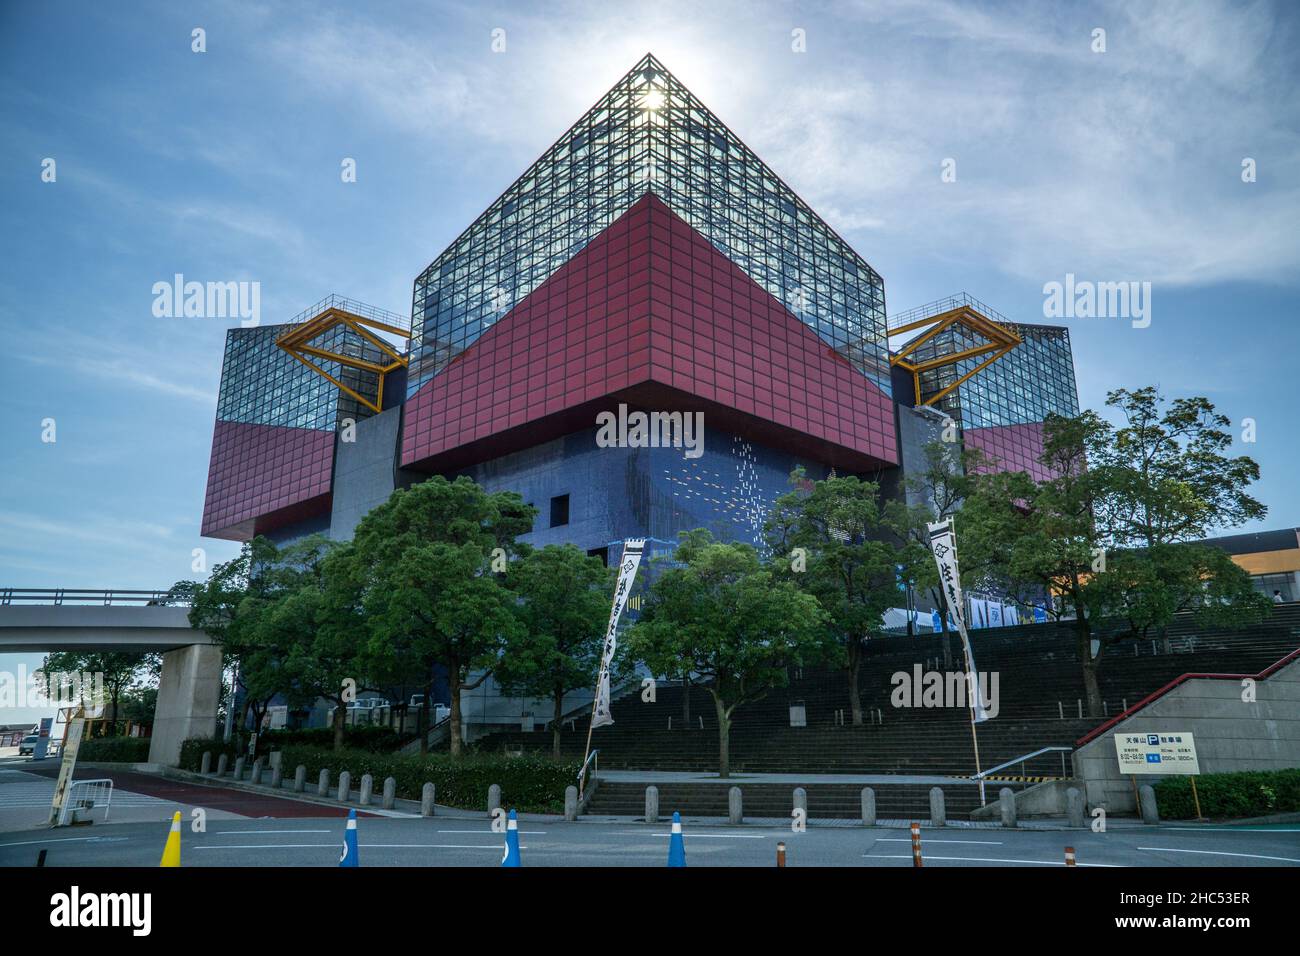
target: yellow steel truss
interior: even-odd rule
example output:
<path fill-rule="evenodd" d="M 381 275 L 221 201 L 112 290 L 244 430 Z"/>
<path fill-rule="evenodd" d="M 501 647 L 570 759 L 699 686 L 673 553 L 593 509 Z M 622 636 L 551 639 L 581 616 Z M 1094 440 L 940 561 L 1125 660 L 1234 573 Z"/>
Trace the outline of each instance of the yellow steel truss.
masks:
<path fill-rule="evenodd" d="M 409 364 L 406 356 L 391 344 L 368 330 L 372 329 L 406 338 L 410 335 L 407 330 L 373 318 L 356 314 L 335 306 L 331 306 L 305 322 L 292 326 L 278 338 L 276 344 L 302 363 L 335 384 L 339 389 L 352 397 L 375 413 L 382 411 L 384 380 L 387 373 Z M 376 362 L 314 346 L 311 342 L 339 325 L 346 326 L 385 355 L 389 360 Z M 374 402 L 365 397 L 314 362 L 310 358 L 333 362 L 353 369 L 372 372 L 377 375 L 377 393 Z"/>
<path fill-rule="evenodd" d="M 912 374 L 916 404 L 933 405 L 966 381 L 1020 344 L 1020 336 L 1007 327 L 989 319 L 967 304 L 954 309 L 905 324 L 889 331 L 890 337 L 922 329 L 929 329 L 891 356 L 891 365 L 903 368 Z M 911 361 L 908 357 L 920 347 L 953 325 L 960 325 L 985 337 L 988 343 L 918 362 Z M 923 372 L 986 354 L 987 358 L 922 403 L 920 378 Z"/>

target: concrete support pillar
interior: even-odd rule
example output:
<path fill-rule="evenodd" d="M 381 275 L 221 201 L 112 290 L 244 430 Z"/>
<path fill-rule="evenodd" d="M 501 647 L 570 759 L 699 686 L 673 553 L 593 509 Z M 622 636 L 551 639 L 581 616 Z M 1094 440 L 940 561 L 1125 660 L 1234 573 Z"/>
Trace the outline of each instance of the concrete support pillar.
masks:
<path fill-rule="evenodd" d="M 296 767 L 293 788 L 294 792 L 304 792 L 306 780 L 306 768 L 303 764 Z"/>
<path fill-rule="evenodd" d="M 1011 789 L 1003 787 L 999 792 L 999 806 L 1002 826 L 1008 828 L 1017 828 L 1017 813 L 1014 793 Z"/>
<path fill-rule="evenodd" d="M 382 800 L 382 805 L 383 809 L 390 810 L 394 808 L 396 795 L 396 779 L 390 776 L 386 778 L 383 785 Z"/>
<path fill-rule="evenodd" d="M 946 811 L 944 791 L 938 786 L 930 788 L 930 811 L 931 825 L 937 827 L 946 827 Z"/>
<path fill-rule="evenodd" d="M 1084 803 L 1081 791 L 1076 788 L 1068 788 L 1067 793 L 1067 821 L 1069 826 L 1073 828 L 1082 828 L 1084 824 Z"/>
<path fill-rule="evenodd" d="M 200 773 L 206 776 L 211 772 L 211 765 L 212 755 L 210 751 L 205 751 L 202 755 Z"/>
<path fill-rule="evenodd" d="M 217 777 L 224 777 L 226 773 L 228 765 L 228 755 L 224 753 L 220 753 L 218 758 L 217 771 Z"/>
<path fill-rule="evenodd" d="M 654 824 L 658 822 L 659 810 L 659 793 L 656 786 L 651 785 L 646 787 L 645 794 L 645 818 L 647 823 Z"/>
<path fill-rule="evenodd" d="M 1151 785 L 1142 785 L 1139 789 L 1139 795 L 1140 811 L 1143 822 L 1149 825 L 1158 825 L 1160 821 L 1154 790 Z"/>
<path fill-rule="evenodd" d="M 495 811 L 501 807 L 501 787 L 495 783 L 489 786 L 487 813 L 490 819 L 493 816 Z"/>
<path fill-rule="evenodd" d="M 578 792 L 576 786 L 569 785 L 565 790 L 564 811 L 564 817 L 567 822 L 575 822 L 578 814 Z"/>
<path fill-rule="evenodd" d="M 250 782 L 254 784 L 260 784 L 262 776 L 264 764 L 264 758 L 259 757 L 254 760 L 251 771 L 250 778 Z"/>
<path fill-rule="evenodd" d="M 234 765 L 233 778 L 237 781 L 242 780 L 246 759 L 242 754 L 236 758 Z"/>
<path fill-rule="evenodd" d="M 870 827 L 876 826 L 877 816 L 876 798 L 873 788 L 862 788 L 861 795 L 861 812 L 863 825 Z"/>
<path fill-rule="evenodd" d="M 351 776 L 350 772 L 345 770 L 341 772 L 338 778 L 337 797 L 337 801 L 347 803 L 351 797 Z"/>
<path fill-rule="evenodd" d="M 422 790 L 421 809 L 421 817 L 429 817 L 435 815 L 435 802 L 436 790 L 435 785 L 431 782 L 426 782 L 423 786 Z"/>
<path fill-rule="evenodd" d="M 327 768 L 323 768 L 320 772 L 318 780 L 317 797 L 327 797 L 330 786 L 330 773 Z"/>
<path fill-rule="evenodd" d="M 221 649 L 215 645 L 195 644 L 164 652 L 148 761 L 174 767 L 179 764 L 182 742 L 187 739 L 215 737 L 217 730 L 217 712 L 221 689 Z"/>
<path fill-rule="evenodd" d="M 729 822 L 732 824 L 739 824 L 743 823 L 743 797 L 741 788 L 737 787 L 730 787 L 728 794 L 728 808 Z"/>
<path fill-rule="evenodd" d="M 360 786 L 359 803 L 363 806 L 369 806 L 373 792 L 373 776 L 370 774 L 364 774 L 361 779 Z"/>
<path fill-rule="evenodd" d="M 807 816 L 807 794 L 805 788 L 799 787 L 794 789 L 793 794 L 793 808 L 796 810 L 802 810 L 805 820 Z"/>

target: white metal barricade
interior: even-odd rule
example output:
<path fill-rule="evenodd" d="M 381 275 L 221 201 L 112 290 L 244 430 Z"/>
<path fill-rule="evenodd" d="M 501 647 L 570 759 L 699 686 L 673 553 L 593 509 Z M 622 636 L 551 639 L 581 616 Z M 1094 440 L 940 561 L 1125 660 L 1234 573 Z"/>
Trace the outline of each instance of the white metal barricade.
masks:
<path fill-rule="evenodd" d="M 86 780 L 75 780 L 70 783 L 64 803 L 60 811 L 58 825 L 63 826 L 69 823 L 78 810 L 86 814 L 102 808 L 104 812 L 104 821 L 107 821 L 113 790 L 113 781 L 107 778 Z"/>

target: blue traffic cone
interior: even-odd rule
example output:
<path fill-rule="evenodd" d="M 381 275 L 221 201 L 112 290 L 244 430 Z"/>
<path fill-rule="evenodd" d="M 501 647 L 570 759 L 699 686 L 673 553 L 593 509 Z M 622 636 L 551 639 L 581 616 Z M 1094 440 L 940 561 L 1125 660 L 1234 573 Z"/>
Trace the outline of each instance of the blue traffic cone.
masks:
<path fill-rule="evenodd" d="M 354 809 L 349 811 L 341 855 L 338 866 L 343 867 L 355 867 L 359 866 L 358 854 L 356 811 Z"/>
<path fill-rule="evenodd" d="M 515 810 L 510 809 L 508 816 L 504 855 L 501 863 L 501 867 L 521 867 L 521 860 L 518 831 L 517 814 Z"/>
<path fill-rule="evenodd" d="M 667 866 L 672 867 L 687 867 L 681 826 L 680 813 L 675 811 L 673 814 Z"/>

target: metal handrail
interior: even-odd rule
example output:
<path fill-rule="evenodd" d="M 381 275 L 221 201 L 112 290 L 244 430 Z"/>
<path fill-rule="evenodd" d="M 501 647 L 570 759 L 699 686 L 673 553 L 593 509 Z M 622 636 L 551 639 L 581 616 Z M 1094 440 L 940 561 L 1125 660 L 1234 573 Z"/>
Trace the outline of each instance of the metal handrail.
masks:
<path fill-rule="evenodd" d="M 1072 752 L 1073 748 L 1064 746 L 1049 746 L 1010 760 L 991 768 L 986 769 L 972 776 L 972 779 L 982 779 L 998 771 L 1017 764 L 1022 764 L 1035 757 L 1048 752 Z"/>
<path fill-rule="evenodd" d="M 598 749 L 593 749 L 590 753 L 577 774 L 577 778 L 581 781 L 588 765 L 595 761 L 596 765 L 593 769 L 593 777 L 598 770 Z"/>
<path fill-rule="evenodd" d="M 129 589 L 29 588 L 1 588 L 0 593 L 0 605 L 9 605 L 20 602 L 61 605 L 65 603 L 99 603 L 106 606 L 118 603 L 160 604 L 165 603 L 188 604 L 188 598 L 170 591 L 133 590 Z"/>

